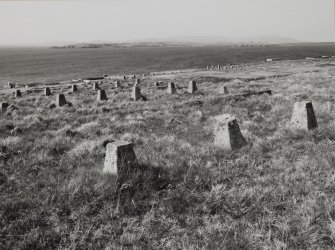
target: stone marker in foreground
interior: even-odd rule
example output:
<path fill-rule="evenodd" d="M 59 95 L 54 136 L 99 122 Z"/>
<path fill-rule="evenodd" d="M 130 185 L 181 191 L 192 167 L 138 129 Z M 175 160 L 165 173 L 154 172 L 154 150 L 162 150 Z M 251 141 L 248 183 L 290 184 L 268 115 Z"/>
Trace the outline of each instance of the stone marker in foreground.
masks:
<path fill-rule="evenodd" d="M 246 140 L 245 139 L 241 133 L 239 126 L 236 119 L 233 117 L 229 115 L 220 115 L 222 116 L 217 116 L 215 117 L 217 124 L 216 122 L 215 132 L 214 130 L 215 138 L 214 142 L 216 146 L 217 145 L 229 150 L 239 149 L 240 148 L 247 144 Z"/>
<path fill-rule="evenodd" d="M 50 96 L 51 94 L 50 88 L 49 87 L 45 87 L 44 92 L 45 97 L 46 96 Z"/>
<path fill-rule="evenodd" d="M 21 91 L 18 89 L 15 91 L 15 97 L 22 97 Z"/>
<path fill-rule="evenodd" d="M 103 171 L 105 173 L 115 174 L 119 176 L 126 177 L 129 172 L 133 170 L 137 163 L 137 159 L 131 143 L 123 141 L 108 143 L 106 147 L 106 153 Z"/>
<path fill-rule="evenodd" d="M 58 94 L 56 97 L 56 106 L 59 107 L 66 105 L 66 100 L 64 94 Z"/>
<path fill-rule="evenodd" d="M 9 106 L 9 104 L 5 102 L 2 102 L 1 105 L 1 109 L 4 110 L 8 108 Z"/>
<path fill-rule="evenodd" d="M 190 81 L 189 84 L 188 89 L 188 93 L 189 93 L 193 94 L 196 90 L 197 92 L 197 89 L 196 82 L 194 81 Z"/>
<path fill-rule="evenodd" d="M 99 90 L 99 86 L 97 82 L 94 82 L 93 85 L 93 90 Z"/>
<path fill-rule="evenodd" d="M 177 92 L 175 86 L 176 85 L 172 82 L 169 82 L 168 84 L 167 93 L 170 94 L 176 94 Z"/>
<path fill-rule="evenodd" d="M 140 88 L 139 87 L 135 85 L 132 90 L 131 97 L 134 101 L 137 101 L 138 100 L 142 97 Z"/>
<path fill-rule="evenodd" d="M 294 105 L 293 113 L 292 115 L 291 122 L 294 128 L 307 130 L 311 130 L 316 128 L 318 127 L 316 118 L 315 116 L 313 107 L 312 102 L 308 101 L 305 101 L 301 102 L 296 102 Z"/>
<path fill-rule="evenodd" d="M 71 92 L 75 92 L 78 91 L 77 86 L 78 85 L 73 84 L 71 87 Z"/>
<path fill-rule="evenodd" d="M 97 97 L 97 101 L 106 101 L 107 100 L 107 96 L 105 92 L 105 90 L 98 90 Z"/>
<path fill-rule="evenodd" d="M 140 82 L 141 83 L 140 79 L 136 79 L 135 84 L 135 86 L 139 86 Z"/>
<path fill-rule="evenodd" d="M 159 82 L 155 82 L 154 85 L 156 87 L 158 87 L 159 86 Z"/>

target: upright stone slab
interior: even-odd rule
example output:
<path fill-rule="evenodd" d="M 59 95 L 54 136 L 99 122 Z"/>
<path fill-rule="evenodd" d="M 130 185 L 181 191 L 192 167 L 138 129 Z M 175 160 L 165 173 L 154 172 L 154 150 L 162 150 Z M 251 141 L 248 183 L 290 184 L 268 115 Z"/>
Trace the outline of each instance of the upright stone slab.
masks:
<path fill-rule="evenodd" d="M 188 93 L 189 93 L 193 94 L 196 90 L 197 92 L 197 89 L 196 82 L 194 81 L 190 81 L 189 84 L 188 89 Z"/>
<path fill-rule="evenodd" d="M 141 82 L 140 79 L 136 79 L 135 84 L 135 86 L 139 86 Z"/>
<path fill-rule="evenodd" d="M 21 91 L 18 89 L 15 91 L 15 97 L 22 97 Z"/>
<path fill-rule="evenodd" d="M 78 91 L 77 86 L 78 85 L 73 84 L 71 87 L 71 92 L 77 92 Z"/>
<path fill-rule="evenodd" d="M 135 85 L 132 90 L 131 97 L 134 101 L 137 101 L 138 100 L 142 97 L 140 88 L 139 87 Z"/>
<path fill-rule="evenodd" d="M 56 97 L 56 106 L 59 107 L 66 105 L 66 100 L 64 94 L 58 94 Z"/>
<path fill-rule="evenodd" d="M 1 104 L 1 108 L 2 110 L 6 110 L 9 106 L 9 104 L 5 102 L 2 102 Z"/>
<path fill-rule="evenodd" d="M 121 86 L 121 85 L 119 81 L 116 81 L 115 84 L 115 88 L 120 88 Z"/>
<path fill-rule="evenodd" d="M 127 174 L 131 172 L 137 164 L 137 159 L 131 143 L 123 141 L 108 143 L 106 147 L 106 153 L 103 172 L 118 175 L 118 177 L 126 178 Z"/>
<path fill-rule="evenodd" d="M 294 128 L 306 130 L 310 130 L 314 129 L 318 127 L 313 107 L 312 102 L 308 101 L 305 101 L 301 102 L 297 102 L 294 104 L 293 115 L 292 113 L 291 123 Z"/>
<path fill-rule="evenodd" d="M 106 101 L 107 100 L 107 96 L 105 92 L 105 90 L 98 90 L 97 97 L 97 101 Z"/>
<path fill-rule="evenodd" d="M 157 87 L 159 86 L 159 82 L 154 82 L 154 86 Z"/>
<path fill-rule="evenodd" d="M 51 94 L 50 88 L 49 87 L 45 87 L 44 92 L 45 97 L 46 96 L 50 96 Z"/>
<path fill-rule="evenodd" d="M 95 82 L 93 84 L 93 90 L 99 90 L 100 89 L 98 84 L 99 83 Z"/>
<path fill-rule="evenodd" d="M 246 140 L 245 139 L 241 133 L 239 126 L 236 119 L 233 117 L 229 115 L 223 115 L 215 117 L 216 123 L 215 132 L 214 130 L 215 137 L 214 141 L 215 145 L 217 145 L 229 150 L 239 149 L 240 148 L 247 144 Z"/>
<path fill-rule="evenodd" d="M 168 84 L 167 93 L 170 94 L 176 94 L 177 92 L 175 86 L 176 85 L 172 82 L 169 82 Z"/>

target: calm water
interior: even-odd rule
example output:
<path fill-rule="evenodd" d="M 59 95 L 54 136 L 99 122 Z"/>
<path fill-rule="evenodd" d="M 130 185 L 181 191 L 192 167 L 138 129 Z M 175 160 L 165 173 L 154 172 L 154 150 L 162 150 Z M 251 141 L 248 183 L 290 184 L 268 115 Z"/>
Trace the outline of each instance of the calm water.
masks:
<path fill-rule="evenodd" d="M 220 65 L 245 63 L 262 61 L 266 58 L 296 59 L 305 58 L 306 56 L 335 55 L 334 45 L 328 44 L 314 44 L 312 45 L 302 45 L 271 47 L 236 47 L 228 46 L 206 47 L 182 47 L 160 48 L 137 48 L 119 49 L 115 48 L 93 49 L 76 49 L 70 50 L 39 48 L 9 48 L 11 49 L 0 48 L 0 85 L 7 84 L 8 80 L 24 83 L 39 82 L 43 83 L 92 76 L 99 76 L 103 74 L 119 73 L 121 74 L 142 73 L 161 70 L 173 70 L 189 68 L 199 68 L 208 65 Z"/>

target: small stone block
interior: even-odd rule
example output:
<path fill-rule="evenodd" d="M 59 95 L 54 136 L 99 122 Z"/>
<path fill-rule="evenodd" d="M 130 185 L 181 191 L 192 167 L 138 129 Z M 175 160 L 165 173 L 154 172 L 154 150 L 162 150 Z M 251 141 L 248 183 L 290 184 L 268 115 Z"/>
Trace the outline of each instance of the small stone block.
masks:
<path fill-rule="evenodd" d="M 98 84 L 99 83 L 95 82 L 93 84 L 93 90 L 99 90 L 100 89 Z"/>
<path fill-rule="evenodd" d="M 197 88 L 196 83 L 195 81 L 190 81 L 189 84 L 188 89 L 188 93 L 193 94 L 196 90 L 197 92 Z"/>
<path fill-rule="evenodd" d="M 18 89 L 15 91 L 15 97 L 22 97 L 21 91 Z"/>
<path fill-rule="evenodd" d="M 58 94 L 56 97 L 56 106 L 59 107 L 66 105 L 66 100 L 64 94 Z"/>
<path fill-rule="evenodd" d="M 310 130 L 314 129 L 318 127 L 313 107 L 312 102 L 308 101 L 305 101 L 301 102 L 297 102 L 294 104 L 293 115 L 292 113 L 291 123 L 294 128 L 306 130 Z"/>
<path fill-rule="evenodd" d="M 103 172 L 113 174 L 115 174 L 119 176 L 124 175 L 135 167 L 137 163 L 137 159 L 131 143 L 123 141 L 119 141 L 121 142 L 116 142 L 108 143 L 106 147 L 106 153 Z"/>
<path fill-rule="evenodd" d="M 222 88 L 221 93 L 226 94 L 226 95 L 230 93 L 229 92 L 226 86 L 223 86 L 223 90 Z"/>
<path fill-rule="evenodd" d="M 169 82 L 168 84 L 167 93 L 170 94 L 176 94 L 177 92 L 175 86 L 176 85 L 172 82 Z"/>
<path fill-rule="evenodd" d="M 98 90 L 97 97 L 97 101 L 106 101 L 108 99 L 106 94 L 105 91 L 106 90 Z"/>
<path fill-rule="evenodd" d="M 2 102 L 1 105 L 1 109 L 4 110 L 8 108 L 9 106 L 9 104 L 5 102 Z"/>
<path fill-rule="evenodd" d="M 245 139 L 241 133 L 239 126 L 236 119 L 235 118 L 228 115 L 221 115 L 223 116 L 219 116 L 215 117 L 215 118 L 217 122 L 215 130 L 215 145 L 217 145 L 229 150 L 239 149 L 240 148 L 247 144 L 246 140 Z"/>
<path fill-rule="evenodd" d="M 78 91 L 77 84 L 76 86 L 75 84 L 71 86 L 71 92 L 75 92 Z"/>
<path fill-rule="evenodd" d="M 141 93 L 141 91 L 139 87 L 135 85 L 132 90 L 131 98 L 135 101 L 139 100 L 142 96 Z"/>
<path fill-rule="evenodd" d="M 46 96 L 50 96 L 51 94 L 50 88 L 49 87 L 45 87 L 44 92 L 45 97 Z"/>

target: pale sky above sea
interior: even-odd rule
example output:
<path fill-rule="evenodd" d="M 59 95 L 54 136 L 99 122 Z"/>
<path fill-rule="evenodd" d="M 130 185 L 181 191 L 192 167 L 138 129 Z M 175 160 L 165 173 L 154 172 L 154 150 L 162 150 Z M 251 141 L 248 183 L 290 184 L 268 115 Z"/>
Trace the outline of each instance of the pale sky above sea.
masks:
<path fill-rule="evenodd" d="M 335 37 L 334 16 L 334 0 L 110 0 L 42 1 L 11 1 L 0 1 L 0 45 L 35 44 L 56 44 L 60 42 L 122 41 L 151 40 L 162 40 L 177 37 L 223 37 L 245 39 L 252 37 L 273 36 L 294 38 L 300 41 L 320 42 L 325 41 L 334 41 Z"/>

